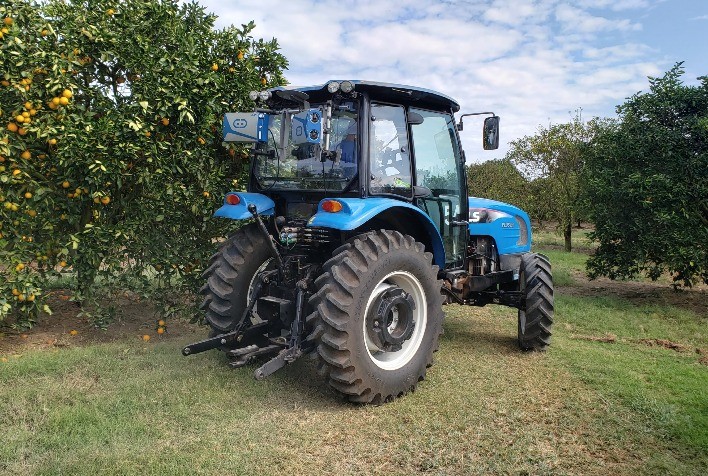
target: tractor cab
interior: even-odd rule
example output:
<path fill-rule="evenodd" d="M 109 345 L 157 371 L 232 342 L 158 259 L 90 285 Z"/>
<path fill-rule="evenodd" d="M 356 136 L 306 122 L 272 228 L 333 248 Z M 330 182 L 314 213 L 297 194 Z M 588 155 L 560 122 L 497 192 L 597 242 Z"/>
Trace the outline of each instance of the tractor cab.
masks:
<path fill-rule="evenodd" d="M 401 206 L 398 220 L 404 232 L 415 227 L 426 229 L 425 243 L 441 251 L 435 259 L 442 270 L 464 267 L 468 236 L 468 208 L 464 160 L 453 115 L 460 107 L 455 100 L 437 92 L 406 86 L 360 81 L 331 81 L 321 86 L 290 89 L 279 88 L 251 93 L 258 106 L 253 113 L 226 114 L 224 121 L 224 141 L 255 142 L 248 191 L 273 198 L 276 216 L 282 216 L 291 224 L 305 220 L 310 227 L 347 227 L 337 218 L 347 219 L 346 210 L 338 217 L 318 213 L 318 206 L 323 199 L 344 199 L 331 207 L 349 204 L 370 208 L 382 203 L 370 199 L 379 197 L 397 200 Z M 491 126 L 485 125 L 485 143 L 493 143 L 498 134 L 498 121 Z M 411 212 L 410 206 L 423 212 L 427 219 Z M 370 224 L 379 226 L 384 216 Z M 324 208 L 323 213 L 340 213 Z M 292 232 L 286 239 L 294 239 Z"/>

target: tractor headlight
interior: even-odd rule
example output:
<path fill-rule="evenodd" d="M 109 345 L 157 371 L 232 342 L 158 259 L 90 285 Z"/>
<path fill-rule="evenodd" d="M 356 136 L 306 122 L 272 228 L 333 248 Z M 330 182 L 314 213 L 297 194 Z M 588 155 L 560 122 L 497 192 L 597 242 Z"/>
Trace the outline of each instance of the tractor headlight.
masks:
<path fill-rule="evenodd" d="M 484 208 L 470 208 L 469 213 L 469 223 L 490 223 L 498 219 L 503 218 L 512 218 L 509 214 L 496 210 Z"/>
<path fill-rule="evenodd" d="M 354 84 L 350 81 L 345 81 L 341 82 L 340 87 L 341 91 L 346 94 L 350 93 L 354 88 Z"/>
<path fill-rule="evenodd" d="M 272 93 L 271 92 L 266 90 L 267 91 L 262 91 L 258 93 L 258 97 L 263 101 L 266 101 L 272 97 Z"/>
<path fill-rule="evenodd" d="M 251 91 L 249 94 L 249 98 L 254 101 L 256 101 L 258 98 L 259 97 L 259 93 L 256 91 Z"/>
<path fill-rule="evenodd" d="M 329 92 L 333 94 L 339 91 L 340 87 L 340 83 L 339 83 L 335 81 L 332 81 L 327 84 L 327 88 Z"/>

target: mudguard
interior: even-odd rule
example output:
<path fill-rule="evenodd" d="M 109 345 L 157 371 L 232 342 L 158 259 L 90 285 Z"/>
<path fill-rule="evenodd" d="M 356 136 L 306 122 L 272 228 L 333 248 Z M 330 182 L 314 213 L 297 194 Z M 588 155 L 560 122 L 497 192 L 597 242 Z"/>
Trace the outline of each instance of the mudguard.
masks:
<path fill-rule="evenodd" d="M 474 197 L 469 197 L 469 232 L 471 236 L 489 236 L 495 239 L 499 255 L 522 253 L 530 251 L 531 245 L 531 226 L 528 214 L 516 206 L 493 200 Z"/>
<path fill-rule="evenodd" d="M 422 225 L 429 236 L 433 247 L 434 263 L 443 269 L 445 265 L 445 252 L 441 236 L 430 217 L 420 209 L 408 203 L 389 198 L 379 198 L 375 197 L 363 199 L 357 198 L 342 198 L 338 197 L 320 200 L 316 214 L 308 222 L 308 226 L 331 228 L 344 231 L 349 231 L 357 229 L 373 218 L 385 211 L 396 208 L 413 210 L 420 219 Z M 323 201 L 334 200 L 342 204 L 342 210 L 336 213 L 326 212 L 322 207 Z"/>
<path fill-rule="evenodd" d="M 230 192 L 226 195 L 236 195 L 240 198 L 240 203 L 236 205 L 227 204 L 225 197 L 224 203 L 214 214 L 215 217 L 222 217 L 237 220 L 248 219 L 253 217 L 248 210 L 248 204 L 254 204 L 257 208 L 258 215 L 272 216 L 274 214 L 275 204 L 272 199 L 264 195 L 258 193 L 236 192 Z"/>

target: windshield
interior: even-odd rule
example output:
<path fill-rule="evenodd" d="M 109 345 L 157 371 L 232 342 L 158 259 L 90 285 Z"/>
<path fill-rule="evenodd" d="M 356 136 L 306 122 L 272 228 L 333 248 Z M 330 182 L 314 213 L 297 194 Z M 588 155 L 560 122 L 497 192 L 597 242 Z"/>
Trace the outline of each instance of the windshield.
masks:
<path fill-rule="evenodd" d="M 344 191 L 355 178 L 357 170 L 358 154 L 358 145 L 357 106 L 355 102 L 349 101 L 333 107 L 329 148 L 333 153 L 326 159 L 320 150 L 320 145 L 304 143 L 300 144 L 293 144 L 290 137 L 290 120 L 280 115 L 272 117 L 268 133 L 267 151 L 272 154 L 259 154 L 255 156 L 254 175 L 260 187 L 264 189 L 276 189 Z M 284 126 L 286 133 L 280 136 Z"/>

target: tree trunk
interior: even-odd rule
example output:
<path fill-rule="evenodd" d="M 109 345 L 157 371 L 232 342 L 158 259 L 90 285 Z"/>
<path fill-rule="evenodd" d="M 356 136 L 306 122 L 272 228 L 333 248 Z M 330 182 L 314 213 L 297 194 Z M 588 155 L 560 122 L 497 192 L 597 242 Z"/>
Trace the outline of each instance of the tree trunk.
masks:
<path fill-rule="evenodd" d="M 568 219 L 565 224 L 564 229 L 565 251 L 567 252 L 571 252 L 572 248 L 571 240 L 572 232 L 572 222 Z"/>

